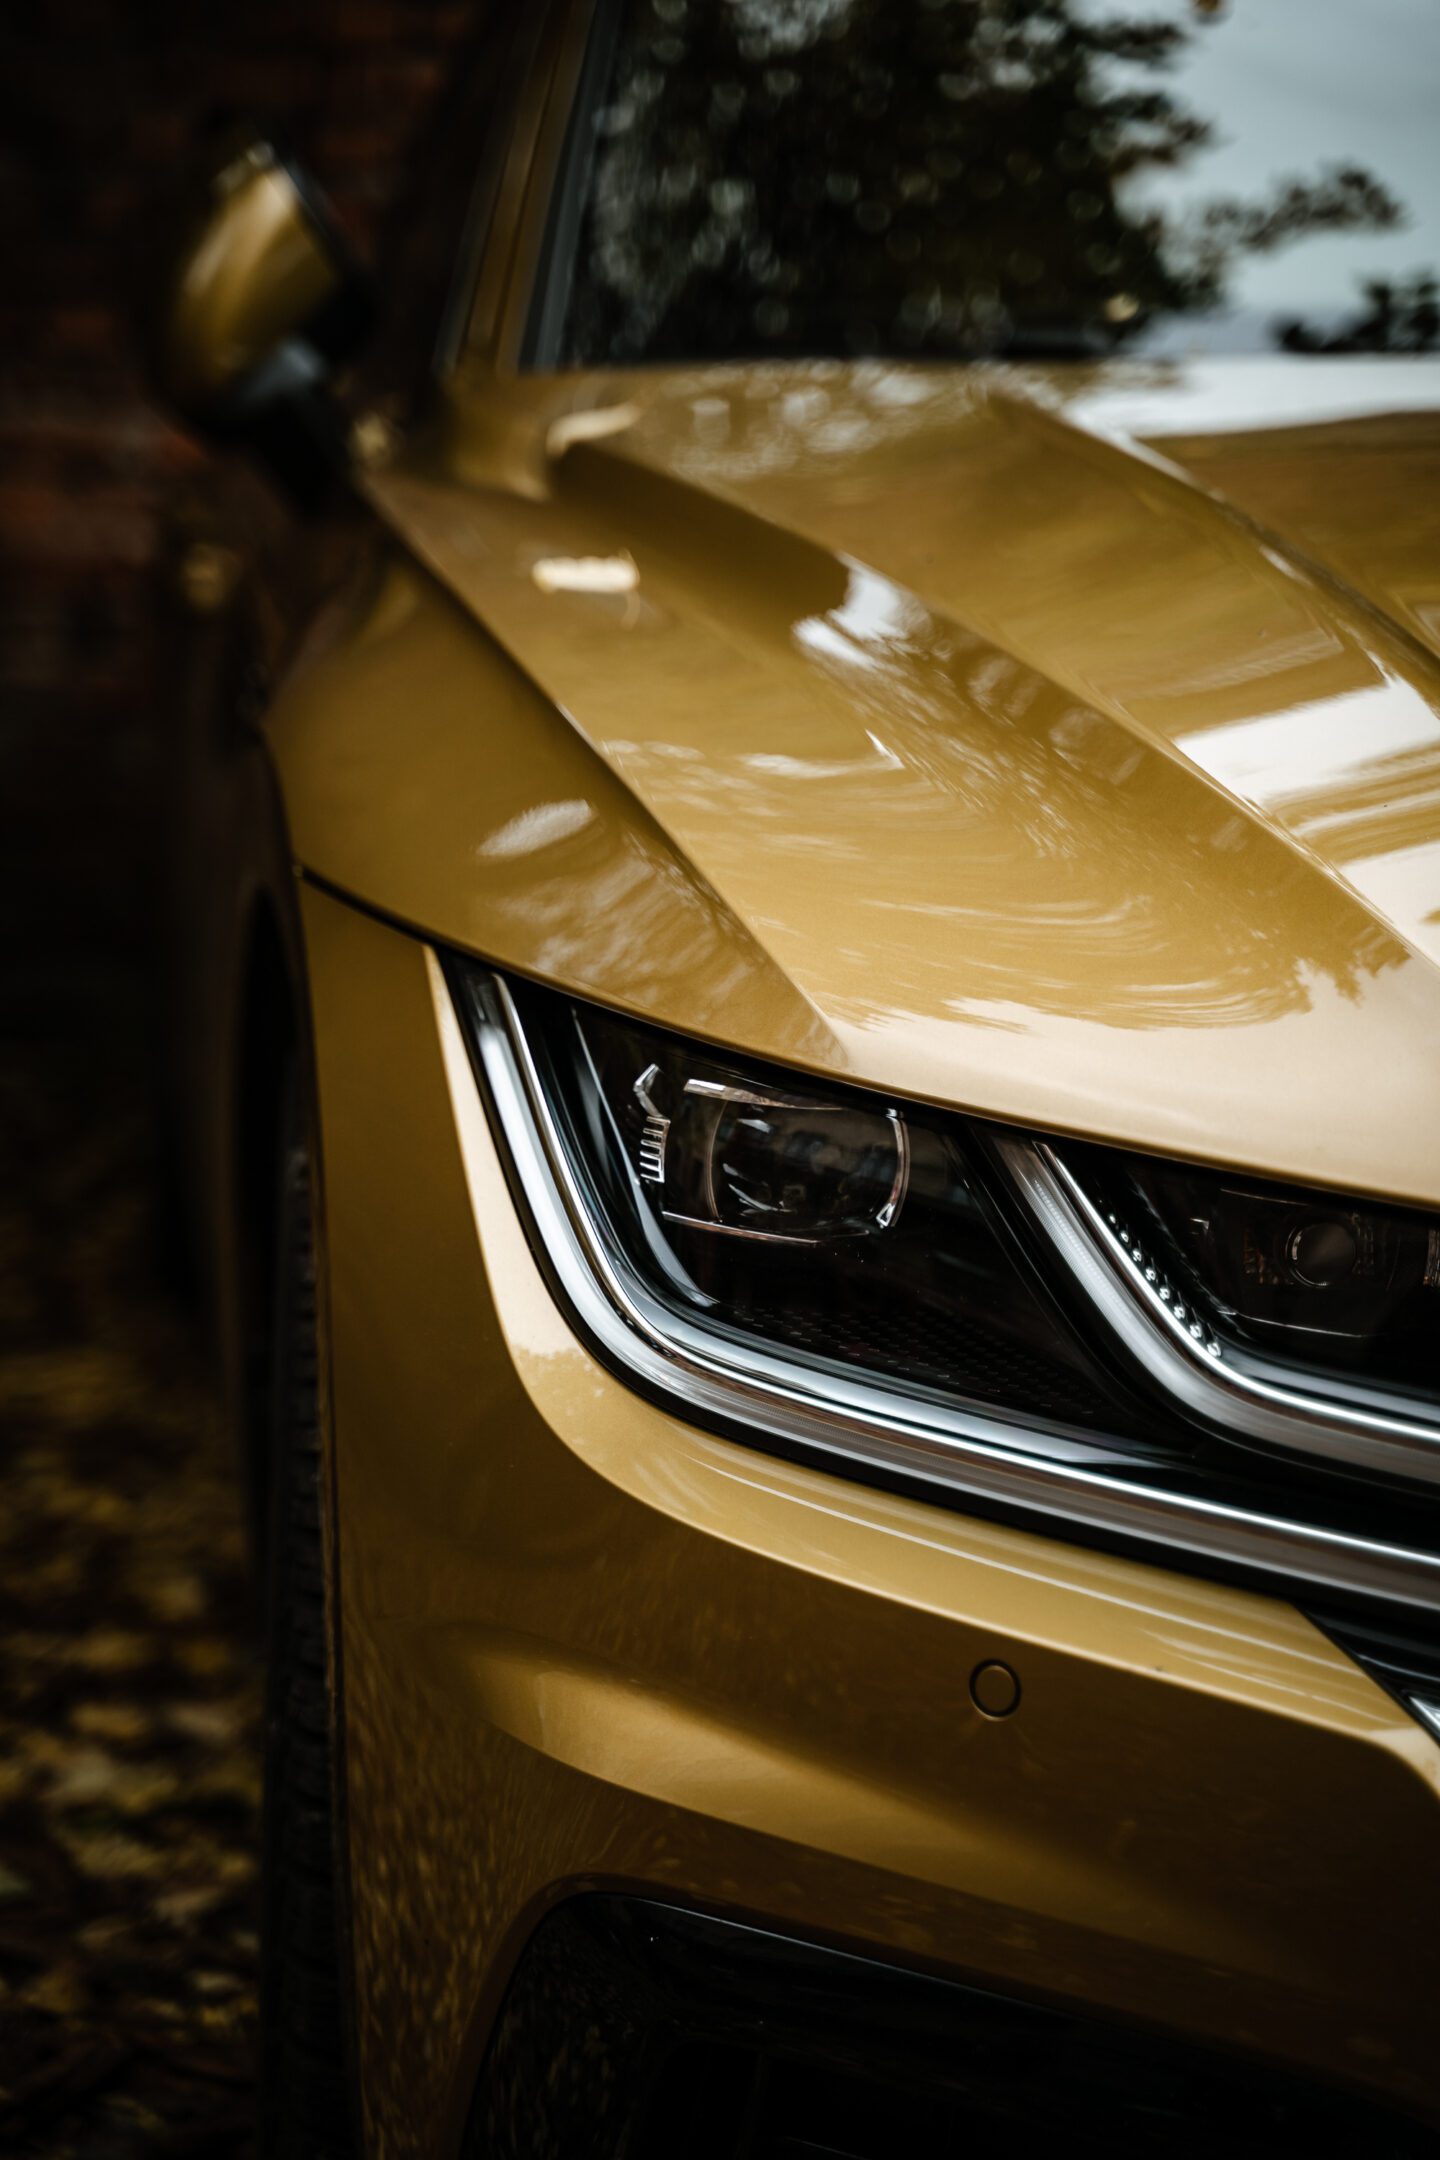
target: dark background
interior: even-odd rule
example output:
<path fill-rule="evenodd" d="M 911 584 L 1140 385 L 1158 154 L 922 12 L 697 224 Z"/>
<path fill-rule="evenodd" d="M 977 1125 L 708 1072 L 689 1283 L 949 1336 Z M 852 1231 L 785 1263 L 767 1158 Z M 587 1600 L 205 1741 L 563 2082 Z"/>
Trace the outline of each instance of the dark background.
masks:
<path fill-rule="evenodd" d="M 161 807 L 164 801 L 167 520 L 183 492 L 206 485 L 201 453 L 146 405 L 133 327 L 139 269 L 179 175 L 218 127 L 251 113 L 282 125 L 362 246 L 374 245 L 465 23 L 466 6 L 417 0 L 110 0 L 11 1 L 0 20 L 0 2152 L 87 2154 L 244 2152 L 251 2149 L 259 1691 L 243 1540 L 197 1314 L 157 1201 Z"/>
<path fill-rule="evenodd" d="M 464 5 L 426 0 L 59 0 L 22 10 L 11 2 L 0 33 L 0 460 L 0 713 L 0 828 L 7 998 L 46 1024 L 72 999 L 81 966 L 107 998 L 148 952 L 147 865 L 154 857 L 160 723 L 156 708 L 156 577 L 167 501 L 197 463 L 197 452 L 146 405 L 132 332 L 136 275 L 150 229 L 196 145 L 230 117 L 278 120 L 320 177 L 356 239 L 372 247 L 467 15 Z"/>

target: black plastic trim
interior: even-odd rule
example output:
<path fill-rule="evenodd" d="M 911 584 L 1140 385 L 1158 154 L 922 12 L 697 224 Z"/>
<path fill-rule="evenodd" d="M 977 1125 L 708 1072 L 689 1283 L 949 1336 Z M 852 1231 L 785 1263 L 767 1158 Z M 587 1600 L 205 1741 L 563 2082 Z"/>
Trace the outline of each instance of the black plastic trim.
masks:
<path fill-rule="evenodd" d="M 553 193 L 521 348 L 521 366 L 527 373 L 556 370 L 560 344 L 569 307 L 576 254 L 584 217 L 586 192 L 596 146 L 585 138 L 585 121 L 593 111 L 598 91 L 609 76 L 621 28 L 621 0 L 599 0 L 589 31 L 579 78 L 567 120 L 557 182 Z"/>
<path fill-rule="evenodd" d="M 493 2026 L 461 2149 L 465 2160 L 779 2160 L 826 2154 L 830 2160 L 931 2160 L 931 2156 L 1039 2150 L 1047 2139 L 1069 2159 L 1166 2160 L 1313 2160 L 1324 2152 L 1364 2153 L 1366 2160 L 1411 2160 L 1435 2152 L 1435 2133 L 1368 2096 L 1195 2042 L 1063 2007 L 1026 2001 L 793 1936 L 636 1897 L 587 1893 L 557 1906 L 540 1922 L 521 1955 Z"/>
<path fill-rule="evenodd" d="M 1394 1699 L 1440 1745 L 1440 1725 L 1417 1709 L 1417 1700 L 1440 1712 L 1440 1621 L 1415 1612 L 1358 1615 L 1329 1607 L 1308 1612 L 1308 1617 Z"/>

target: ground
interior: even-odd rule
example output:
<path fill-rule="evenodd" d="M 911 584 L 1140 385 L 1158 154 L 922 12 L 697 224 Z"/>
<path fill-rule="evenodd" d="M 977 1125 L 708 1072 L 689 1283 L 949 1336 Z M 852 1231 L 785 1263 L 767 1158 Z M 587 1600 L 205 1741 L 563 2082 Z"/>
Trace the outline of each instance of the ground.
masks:
<path fill-rule="evenodd" d="M 143 1067 L 95 1045 L 9 1043 L 0 1066 L 0 2152 L 114 2160 L 133 2154 L 247 2155 L 253 2149 L 260 1688 L 238 1500 L 194 1323 L 166 1265 Z"/>

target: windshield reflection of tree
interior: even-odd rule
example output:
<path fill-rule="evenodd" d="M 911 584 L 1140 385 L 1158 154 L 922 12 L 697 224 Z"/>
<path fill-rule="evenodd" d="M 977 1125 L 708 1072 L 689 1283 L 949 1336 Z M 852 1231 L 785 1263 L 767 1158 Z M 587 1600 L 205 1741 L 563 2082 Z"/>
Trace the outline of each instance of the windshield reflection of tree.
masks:
<path fill-rule="evenodd" d="M 1365 305 L 1362 311 L 1337 329 L 1325 330 L 1298 318 L 1284 321 L 1277 330 L 1278 342 L 1288 351 L 1306 354 L 1429 353 L 1440 343 L 1440 284 L 1433 273 L 1421 272 L 1407 279 L 1367 281 L 1363 287 Z"/>
<path fill-rule="evenodd" d="M 1380 232 L 1403 225 L 1404 208 L 1379 179 L 1342 155 L 1276 183 L 1262 200 L 1212 198 L 1175 213 L 1144 201 L 1144 181 L 1180 167 L 1217 141 L 1217 118 L 1190 110 L 1169 79 L 1189 46 L 1211 32 L 1203 10 L 1189 23 L 1100 16 L 1067 0 L 952 0 L 945 6 L 898 6 L 895 0 L 743 0 L 686 10 L 677 0 L 650 0 L 623 52 L 605 110 L 567 337 L 569 357 L 614 360 L 886 352 L 963 357 L 999 353 L 1099 354 L 1122 346 L 1161 316 L 1191 316 L 1223 305 L 1234 265 L 1318 232 Z M 1391 303 L 1374 292 L 1341 350 L 1428 349 L 1435 339 L 1433 284 L 1422 275 Z M 1294 322 L 1276 328 L 1293 351 L 1323 349 L 1324 330 Z"/>

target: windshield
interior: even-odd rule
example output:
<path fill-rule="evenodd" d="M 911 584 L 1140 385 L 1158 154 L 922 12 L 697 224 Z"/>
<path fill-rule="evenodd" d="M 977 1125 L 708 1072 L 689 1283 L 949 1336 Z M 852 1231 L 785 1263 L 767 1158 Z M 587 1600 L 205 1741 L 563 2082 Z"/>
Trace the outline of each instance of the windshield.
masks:
<path fill-rule="evenodd" d="M 561 365 L 883 354 L 924 358 L 1245 352 L 1431 352 L 1440 336 L 1439 0 L 856 0 L 625 0 L 601 14 L 576 121 L 534 358 Z"/>

